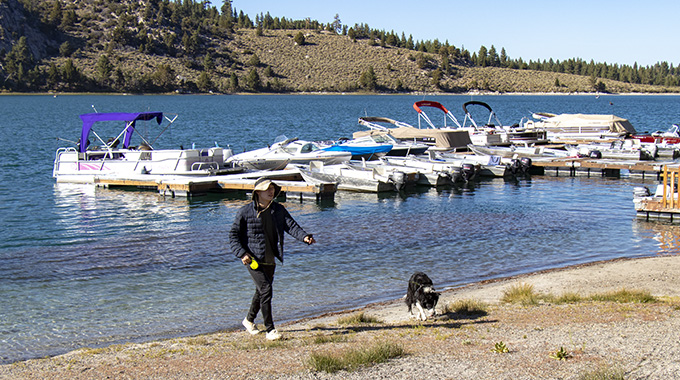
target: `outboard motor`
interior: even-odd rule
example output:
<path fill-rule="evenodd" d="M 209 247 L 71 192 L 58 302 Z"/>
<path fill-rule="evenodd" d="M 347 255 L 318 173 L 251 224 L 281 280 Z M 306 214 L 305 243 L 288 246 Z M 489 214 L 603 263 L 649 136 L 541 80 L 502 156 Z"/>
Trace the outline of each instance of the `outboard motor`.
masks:
<path fill-rule="evenodd" d="M 521 170 L 521 163 L 519 158 L 513 158 L 511 162 L 511 163 L 506 164 L 506 168 L 509 169 L 512 174 L 515 175 Z"/>
<path fill-rule="evenodd" d="M 589 152 L 588 157 L 591 158 L 596 159 L 600 159 L 602 158 L 602 154 L 601 151 L 597 150 L 593 150 Z"/>
<path fill-rule="evenodd" d="M 520 164 L 521 170 L 524 175 L 528 175 L 532 165 L 532 161 L 531 158 L 527 157 L 522 157 L 520 160 Z"/>
<path fill-rule="evenodd" d="M 634 198 L 647 197 L 651 196 L 651 193 L 648 187 L 644 186 L 634 187 Z"/>
<path fill-rule="evenodd" d="M 405 173 L 398 171 L 394 171 L 389 175 L 389 179 L 391 180 L 395 187 L 397 191 L 400 191 L 405 185 L 406 176 Z"/>
<path fill-rule="evenodd" d="M 467 163 L 463 163 L 461 167 L 460 172 L 461 177 L 465 182 L 469 182 L 475 175 L 476 173 L 476 169 L 474 165 L 475 164 Z"/>

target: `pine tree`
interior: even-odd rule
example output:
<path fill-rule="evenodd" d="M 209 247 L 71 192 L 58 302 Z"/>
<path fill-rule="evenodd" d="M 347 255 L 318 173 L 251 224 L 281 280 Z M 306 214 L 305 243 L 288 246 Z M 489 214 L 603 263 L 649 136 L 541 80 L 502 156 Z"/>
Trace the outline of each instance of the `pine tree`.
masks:
<path fill-rule="evenodd" d="M 256 69 L 252 68 L 254 69 L 251 69 L 246 78 L 246 86 L 250 89 L 254 91 L 260 90 L 261 86 L 261 81 Z"/>
<path fill-rule="evenodd" d="M 361 74 L 359 81 L 360 86 L 368 90 L 372 91 L 377 88 L 377 76 L 372 65 L 367 70 Z"/>
<path fill-rule="evenodd" d="M 213 86 L 212 82 L 209 75 L 204 70 L 199 76 L 197 85 L 199 89 L 203 92 L 208 92 L 212 90 Z"/>
<path fill-rule="evenodd" d="M 229 82 L 229 87 L 231 91 L 236 92 L 239 88 L 239 83 L 238 78 L 236 74 L 232 72 Z"/>
<path fill-rule="evenodd" d="M 95 67 L 95 72 L 96 78 L 100 84 L 105 84 L 107 83 L 114 68 L 110 62 L 106 54 L 100 56 Z"/>

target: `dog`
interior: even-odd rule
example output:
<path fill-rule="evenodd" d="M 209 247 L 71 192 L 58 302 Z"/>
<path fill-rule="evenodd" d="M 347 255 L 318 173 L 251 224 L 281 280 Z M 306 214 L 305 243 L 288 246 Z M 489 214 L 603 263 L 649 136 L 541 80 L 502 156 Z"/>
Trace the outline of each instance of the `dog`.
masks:
<path fill-rule="evenodd" d="M 435 291 L 432 280 L 423 272 L 416 272 L 411 277 L 409 281 L 407 292 L 405 299 L 410 316 L 423 321 L 435 316 L 436 312 L 435 308 L 438 302 L 440 294 Z M 416 315 L 413 314 L 413 308 L 416 312 Z"/>

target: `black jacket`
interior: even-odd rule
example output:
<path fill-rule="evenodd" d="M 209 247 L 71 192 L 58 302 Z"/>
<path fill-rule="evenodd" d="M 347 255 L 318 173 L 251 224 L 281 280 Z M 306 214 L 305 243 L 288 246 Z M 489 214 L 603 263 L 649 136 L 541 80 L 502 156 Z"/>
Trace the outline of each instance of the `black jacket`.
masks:
<path fill-rule="evenodd" d="M 241 258 L 247 254 L 255 258 L 257 261 L 264 262 L 265 258 L 265 237 L 261 219 L 257 217 L 257 211 L 256 202 L 254 201 L 239 209 L 229 234 L 230 240 L 230 248 L 236 257 Z M 285 207 L 276 202 L 272 202 L 269 207 L 276 230 L 276 234 L 278 250 L 277 258 L 283 263 L 283 252 L 284 232 L 286 232 L 301 242 L 308 235 L 296 222 L 285 208 Z"/>

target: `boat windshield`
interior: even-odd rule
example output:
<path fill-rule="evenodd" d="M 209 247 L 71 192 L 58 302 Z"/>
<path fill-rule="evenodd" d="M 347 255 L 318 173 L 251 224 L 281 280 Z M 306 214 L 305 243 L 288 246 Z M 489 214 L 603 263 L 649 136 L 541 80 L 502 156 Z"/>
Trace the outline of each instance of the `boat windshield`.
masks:
<path fill-rule="evenodd" d="M 389 138 L 384 135 L 371 135 L 371 138 L 377 143 L 392 143 L 392 142 Z"/>
<path fill-rule="evenodd" d="M 313 152 L 320 149 L 316 144 L 309 142 L 311 143 L 305 143 L 301 145 L 290 145 L 283 148 L 284 150 L 285 151 L 292 154 L 297 153 L 308 153 Z"/>

